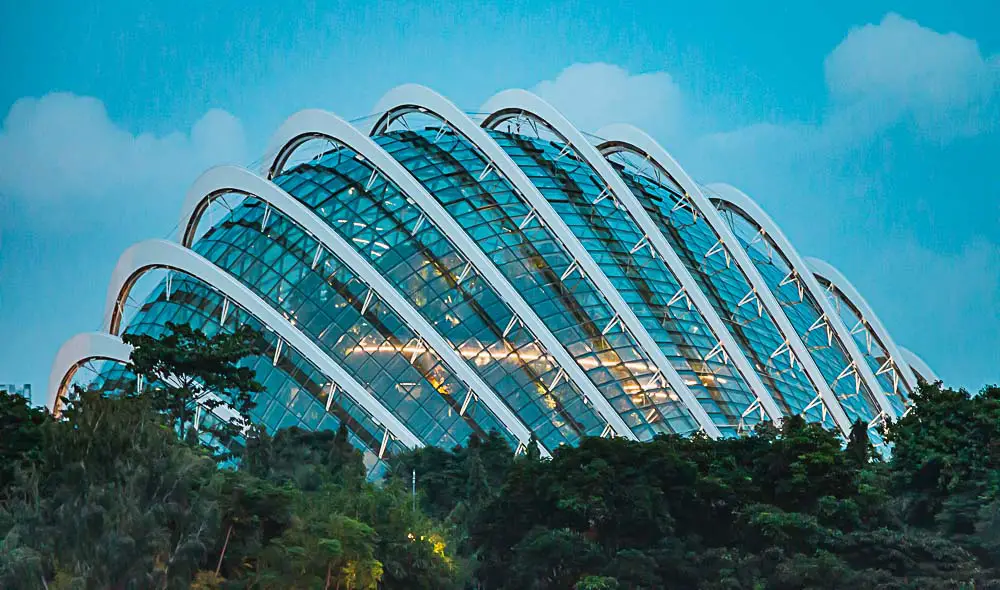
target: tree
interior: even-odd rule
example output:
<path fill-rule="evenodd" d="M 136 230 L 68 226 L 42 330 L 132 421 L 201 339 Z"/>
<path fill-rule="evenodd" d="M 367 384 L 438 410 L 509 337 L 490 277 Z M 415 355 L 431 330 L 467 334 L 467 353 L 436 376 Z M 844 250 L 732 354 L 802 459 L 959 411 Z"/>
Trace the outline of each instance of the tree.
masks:
<path fill-rule="evenodd" d="M 862 420 L 858 419 L 853 425 L 849 433 L 846 449 L 847 458 L 858 468 L 864 467 L 870 461 L 876 458 L 875 450 L 869 437 L 867 424 Z"/>
<path fill-rule="evenodd" d="M 217 525 L 213 502 L 205 493 L 217 471 L 213 460 L 183 444 L 152 407 L 150 397 L 108 399 L 93 392 L 80 391 L 64 412 L 65 420 L 48 424 L 38 463 L 29 470 L 15 499 L 5 505 L 11 519 L 6 541 L 12 544 L 7 553 L 13 559 L 0 566 L 0 571 L 15 571 L 41 556 L 34 572 L 50 580 L 101 588 L 184 588 L 201 562 Z M 16 579 L 0 580 L 2 588 L 36 588 L 40 580 Z"/>
<path fill-rule="evenodd" d="M 616 579 L 608 576 L 592 576 L 588 575 L 583 577 L 574 585 L 573 590 L 617 590 L 621 587 Z"/>
<path fill-rule="evenodd" d="M 383 575 L 382 564 L 375 557 L 377 535 L 370 526 L 336 511 L 339 498 L 335 489 L 325 489 L 299 496 L 291 525 L 281 536 L 263 550 L 260 560 L 262 566 L 256 573 L 255 582 L 262 588 L 315 587 L 324 589 L 365 590 L 374 589 Z"/>
<path fill-rule="evenodd" d="M 603 564 L 603 558 L 599 547 L 579 533 L 566 529 L 547 529 L 539 528 L 532 531 L 519 543 L 512 548 L 513 557 L 511 570 L 508 571 L 507 582 L 503 587 L 512 589 L 553 590 L 571 588 L 589 572 L 599 571 Z"/>
<path fill-rule="evenodd" d="M 16 472 L 26 464 L 36 460 L 41 449 L 43 427 L 49 419 L 47 412 L 40 408 L 35 408 L 30 405 L 30 400 L 18 394 L 13 394 L 0 389 L 0 499 L 4 496 L 7 487 L 13 484 Z"/>
<path fill-rule="evenodd" d="M 295 427 L 281 430 L 273 437 L 260 430 L 255 430 L 247 440 L 248 445 L 244 457 L 249 472 L 279 485 L 290 484 L 304 491 L 315 491 L 332 482 L 361 481 L 365 476 L 365 470 L 360 451 L 354 448 L 349 441 L 347 426 L 342 423 L 337 431 L 308 431 Z"/>
<path fill-rule="evenodd" d="M 216 499 L 221 520 L 220 530 L 226 531 L 221 538 L 221 546 L 211 554 L 218 556 L 214 564 L 214 574 L 232 577 L 241 575 L 244 568 L 253 567 L 252 558 L 248 561 L 247 556 L 256 556 L 270 543 L 279 536 L 290 526 L 292 518 L 292 503 L 296 492 L 286 487 L 279 487 L 268 481 L 254 476 L 243 470 L 221 472 L 212 491 Z"/>
<path fill-rule="evenodd" d="M 966 391 L 943 388 L 940 384 L 923 384 L 913 395 L 914 406 L 909 413 L 890 428 L 888 439 L 894 446 L 891 467 L 892 494 L 901 500 L 901 515 L 909 524 L 925 529 L 938 531 L 954 539 L 978 556 L 982 564 L 1000 579 L 1000 387 L 987 387 L 974 397 Z"/>
<path fill-rule="evenodd" d="M 250 425 L 249 412 L 254 406 L 253 395 L 263 391 L 263 386 L 257 382 L 251 369 L 239 366 L 240 360 L 259 352 L 259 333 L 244 324 L 231 333 L 221 332 L 211 336 L 187 326 L 167 322 L 167 333 L 159 337 L 147 335 L 124 335 L 123 340 L 134 347 L 131 355 L 130 370 L 144 381 L 143 394 L 152 398 L 155 410 L 165 414 L 183 439 L 194 434 L 190 427 L 194 422 L 199 406 L 210 413 L 220 407 L 230 408 L 236 415 L 219 425 L 206 424 L 205 429 L 225 443 L 243 432 Z"/>

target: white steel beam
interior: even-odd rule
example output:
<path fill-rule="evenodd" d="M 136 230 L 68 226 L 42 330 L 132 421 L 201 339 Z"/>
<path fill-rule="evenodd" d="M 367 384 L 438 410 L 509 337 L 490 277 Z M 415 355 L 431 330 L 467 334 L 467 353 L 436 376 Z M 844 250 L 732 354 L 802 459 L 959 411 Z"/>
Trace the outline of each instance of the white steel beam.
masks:
<path fill-rule="evenodd" d="M 941 380 L 928 364 L 913 352 L 901 346 L 899 350 L 904 361 L 921 377 L 929 383 L 941 382 Z"/>
<path fill-rule="evenodd" d="M 458 223 L 407 169 L 370 138 L 337 116 L 325 111 L 313 109 L 299 112 L 286 121 L 272 139 L 269 153 L 275 154 L 272 162 L 266 164 L 269 176 L 277 174 L 296 147 L 312 138 L 326 138 L 349 147 L 400 189 L 451 241 L 512 310 L 522 325 L 534 335 L 542 347 L 569 376 L 590 403 L 611 427 L 616 435 L 635 440 L 635 435 L 565 348 L 513 286 Z"/>
<path fill-rule="evenodd" d="M 77 370 L 86 363 L 93 360 L 105 360 L 119 362 L 125 364 L 129 364 L 132 347 L 124 343 L 119 337 L 102 332 L 90 332 L 77 334 L 62 344 L 54 360 L 49 376 L 46 405 L 54 415 L 59 415 L 61 410 L 61 399 Z"/>
<path fill-rule="evenodd" d="M 912 389 L 916 387 L 916 379 L 911 368 L 902 355 L 900 350 L 874 311 L 860 293 L 846 277 L 837 269 L 827 262 L 816 258 L 804 257 L 805 264 L 816 277 L 834 286 L 867 323 L 898 368 L 905 383 Z"/>
<path fill-rule="evenodd" d="M 840 403 L 778 302 L 747 254 L 713 205 L 675 159 L 657 142 L 644 132 L 630 125 L 621 124 L 607 127 L 598 132 L 606 141 L 598 147 L 602 152 L 608 153 L 622 149 L 627 145 L 628 150 L 648 158 L 672 178 L 682 189 L 691 207 L 702 216 L 721 240 L 755 292 L 760 304 L 767 312 L 788 344 L 790 354 L 794 354 L 842 432 L 846 435 L 850 432 L 851 424 Z"/>
<path fill-rule="evenodd" d="M 408 83 L 390 91 L 379 101 L 384 114 L 372 125 L 370 133 L 374 135 L 383 132 L 395 119 L 415 111 L 435 117 L 447 124 L 457 133 L 462 135 L 480 150 L 490 166 L 494 167 L 511 184 L 562 244 L 566 251 L 605 298 L 629 332 L 667 381 L 697 422 L 711 438 L 722 436 L 716 426 L 621 295 L 555 210 L 520 168 L 490 135 L 447 99 L 426 87 Z"/>
<path fill-rule="evenodd" d="M 777 224 L 746 194 L 728 184 L 718 183 L 705 187 L 717 196 L 719 200 L 743 212 L 751 221 L 768 234 L 778 250 L 788 261 L 792 269 L 798 276 L 819 306 L 821 319 L 825 316 L 827 325 L 832 327 L 834 334 L 848 354 L 848 360 L 853 362 L 854 367 L 868 387 L 882 411 L 892 418 L 897 418 L 896 413 L 881 386 L 838 313 L 834 308 L 813 274 Z"/>
<path fill-rule="evenodd" d="M 190 247 L 202 215 L 212 201 L 222 195 L 234 193 L 257 198 L 293 221 L 355 273 L 370 289 L 366 302 L 370 301 L 372 291 L 401 317 L 409 328 L 413 329 L 478 398 L 482 400 L 510 433 L 523 444 L 528 444 L 531 432 L 503 401 L 462 358 L 451 344 L 363 257 L 340 235 L 312 211 L 275 184 L 245 169 L 233 166 L 219 166 L 209 170 L 196 180 L 187 194 L 179 224 L 182 245 Z M 548 451 L 542 448 L 542 453 L 548 456 Z"/>
<path fill-rule="evenodd" d="M 104 328 L 109 334 L 117 335 L 121 325 L 123 306 L 137 280 L 146 272 L 153 269 L 166 269 L 185 273 L 200 280 L 254 316 L 277 335 L 280 342 L 286 342 L 310 360 L 356 402 L 373 416 L 376 422 L 390 430 L 396 438 L 409 448 L 422 447 L 423 443 L 366 389 L 283 316 L 232 276 L 208 260 L 176 243 L 165 240 L 149 240 L 133 245 L 122 254 L 113 272 L 106 299 Z"/>
<path fill-rule="evenodd" d="M 501 92 L 490 99 L 480 108 L 480 112 L 489 113 L 481 125 L 494 128 L 509 118 L 523 116 L 534 119 L 552 131 L 596 172 L 644 235 L 641 245 L 651 244 L 653 251 L 662 258 L 709 327 L 772 421 L 780 424 L 782 417 L 780 409 L 720 318 L 684 264 L 635 196 L 598 150 L 557 110 L 538 96 L 525 90 L 516 89 Z"/>

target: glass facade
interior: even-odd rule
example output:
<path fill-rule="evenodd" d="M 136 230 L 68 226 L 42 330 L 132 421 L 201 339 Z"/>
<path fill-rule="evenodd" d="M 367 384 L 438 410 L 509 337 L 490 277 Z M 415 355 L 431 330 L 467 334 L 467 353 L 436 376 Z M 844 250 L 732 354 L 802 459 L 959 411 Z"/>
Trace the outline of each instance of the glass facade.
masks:
<path fill-rule="evenodd" d="M 315 346 L 302 353 L 211 285 L 173 269 L 123 321 L 124 334 L 160 335 L 168 322 L 185 323 L 211 334 L 248 324 L 260 332 L 261 354 L 243 360 L 264 386 L 251 417 L 270 431 L 293 426 L 309 430 L 346 428 L 374 478 L 385 470 L 383 460 L 405 448 L 375 417 L 379 403 L 424 444 L 448 447 L 466 444 L 470 436 L 499 431 L 515 449 L 519 442 L 497 415 L 511 413 L 550 451 L 590 436 L 634 434 L 640 441 L 671 434 L 690 435 L 713 425 L 725 436 L 740 436 L 759 422 L 763 413 L 748 380 L 762 383 L 782 413 L 837 428 L 817 386 L 830 387 L 848 419 L 878 424 L 881 409 L 822 310 L 770 238 L 742 210 L 720 205 L 720 211 L 698 211 L 668 174 L 630 151 L 605 156 L 685 267 L 740 351 L 721 351 L 720 339 L 624 205 L 576 150 L 548 137 L 492 130 L 485 133 L 525 175 L 532 189 L 505 176 L 481 147 L 425 109 L 411 115 L 429 124 L 384 131 L 371 139 L 433 198 L 432 213 L 350 146 L 325 138 L 320 154 L 284 159 L 288 168 L 274 172 L 273 182 L 312 212 L 353 249 L 352 256 L 305 231 L 300 220 L 232 184 L 221 192 L 242 194 L 219 221 L 208 219 L 190 248 L 247 287 Z M 844 294 L 821 279 L 827 296 L 898 415 L 905 411 L 910 395 L 881 339 Z M 121 363 L 100 360 L 96 373 L 73 380 L 108 394 L 136 388 L 136 379 Z M 377 400 L 376 408 L 365 408 L 321 370 L 332 361 Z M 743 249 L 782 309 L 773 317 L 732 253 Z M 672 368 L 712 422 L 699 424 L 662 372 Z M 448 344 L 448 352 L 428 344 L 410 321 L 415 311 Z M 806 346 L 810 359 L 797 359 L 779 326 L 786 318 Z M 370 269 L 380 274 L 407 304 L 369 287 Z M 449 216 L 475 244 L 476 253 L 463 251 L 466 237 L 449 235 L 438 215 Z M 617 412 L 630 432 L 615 432 L 592 404 Z M 738 239 L 725 244 L 705 215 L 719 215 Z M 579 243 L 599 269 L 588 274 L 572 255 Z M 754 374 L 741 374 L 728 355 L 742 352 Z M 536 190 L 561 223 L 533 209 Z M 801 360 L 815 362 L 823 383 L 813 383 Z M 499 287 L 481 272 L 491 265 L 504 277 Z M 622 301 L 641 329 L 621 319 Z M 357 253 L 372 269 L 351 268 Z M 233 449 L 240 440 L 205 442 Z M 868 429 L 874 443 L 883 444 L 878 427 Z M 509 282 L 520 301 L 505 300 Z M 564 348 L 574 367 L 560 366 Z M 308 141 L 291 150 L 302 156 Z M 204 412 L 203 424 L 220 419 Z M 550 351 L 539 340 L 562 345 Z"/>
<path fill-rule="evenodd" d="M 776 323 L 754 294 L 747 277 L 731 257 L 730 246 L 723 243 L 703 215 L 695 211 L 675 186 L 630 169 L 619 163 L 613 163 L 621 176 L 678 255 L 718 314 L 785 415 L 803 414 L 806 418 L 832 428 L 836 426 L 821 402 L 816 403 L 818 392 L 787 345 Z"/>
<path fill-rule="evenodd" d="M 552 232 L 535 217 L 529 204 L 466 137 L 450 132 L 424 131 L 399 131 L 376 137 L 377 141 L 415 176 L 477 243 L 573 356 L 624 421 L 642 441 L 658 434 L 692 434 L 699 426 L 631 334 L 624 330 L 610 304 L 586 276 L 576 268 L 575 261 Z"/>
<path fill-rule="evenodd" d="M 613 199 L 599 175 L 573 151 L 557 143 L 505 133 L 492 132 L 498 143 L 510 155 L 561 217 L 625 300 L 721 432 L 730 435 L 737 435 L 743 428 L 757 423 L 759 414 L 747 411 L 756 399 L 740 374 L 719 353 L 706 360 L 719 342 L 700 313 L 683 298 L 670 302 L 681 289 L 680 283 L 663 260 L 656 256 L 651 246 L 643 242 L 644 234 L 629 214 Z"/>
<path fill-rule="evenodd" d="M 345 146 L 276 177 L 275 182 L 318 215 L 374 267 L 443 335 L 549 449 L 562 444 L 575 444 L 583 435 L 600 435 L 605 425 L 572 381 L 560 376 L 560 367 L 522 321 L 432 221 L 398 187 L 372 169 Z"/>
<path fill-rule="evenodd" d="M 147 334 L 155 337 L 164 333 L 168 322 L 187 324 L 210 335 L 223 331 L 231 332 L 239 325 L 249 325 L 259 332 L 261 353 L 243 360 L 242 365 L 250 367 L 265 390 L 253 398 L 256 406 L 251 413 L 252 418 L 271 432 L 293 426 L 308 430 L 338 429 L 342 422 L 346 424 L 352 444 L 363 452 L 368 469 L 380 470 L 378 457 L 385 431 L 366 409 L 359 405 L 339 388 L 331 388 L 332 381 L 304 356 L 288 345 L 279 346 L 277 336 L 253 316 L 233 304 L 228 306 L 225 322 L 221 322 L 225 298 L 215 290 L 197 279 L 173 271 L 168 284 L 166 280 L 159 284 L 128 322 L 123 334 Z M 112 365 L 91 384 L 108 391 L 122 391 L 136 387 L 134 376 L 124 376 L 122 365 Z M 382 457 L 405 450 L 401 444 L 390 436 Z M 334 397 L 327 412 L 325 405 L 332 389 Z"/>
<path fill-rule="evenodd" d="M 826 295 L 845 325 L 849 330 L 858 348 L 865 357 L 866 361 L 888 398 L 898 416 L 902 416 L 909 402 L 910 389 L 898 374 L 898 370 L 886 347 L 873 328 L 859 311 L 841 291 L 817 276 L 817 280 L 826 290 Z"/>
<path fill-rule="evenodd" d="M 455 376 L 434 351 L 428 348 L 394 311 L 349 268 L 285 216 L 254 199 L 246 199 L 225 221 L 211 228 L 192 248 L 231 274 L 286 317 L 359 382 L 363 384 L 420 439 L 432 445 L 450 447 L 463 443 L 473 431 L 483 436 L 491 430 L 507 433 L 501 423 L 478 400 L 465 401 L 470 389 Z"/>
<path fill-rule="evenodd" d="M 781 306 L 785 314 L 802 339 L 823 376 L 840 401 L 849 419 L 853 422 L 859 419 L 871 424 L 881 411 L 872 393 L 857 370 L 851 368 L 851 357 L 823 313 L 822 309 L 769 235 L 760 231 L 760 227 L 741 211 L 724 203 L 719 203 L 722 215 Z M 872 433 L 873 439 L 881 439 L 876 433 Z"/>

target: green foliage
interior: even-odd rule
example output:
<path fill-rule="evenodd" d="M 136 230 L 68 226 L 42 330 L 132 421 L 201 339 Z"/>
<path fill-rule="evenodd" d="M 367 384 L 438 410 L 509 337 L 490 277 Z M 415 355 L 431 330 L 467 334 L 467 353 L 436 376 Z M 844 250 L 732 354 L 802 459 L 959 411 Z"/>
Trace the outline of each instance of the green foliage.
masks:
<path fill-rule="evenodd" d="M 466 445 L 449 450 L 422 448 L 393 458 L 386 480 L 368 482 L 360 453 L 351 446 L 347 429 L 312 433 L 293 428 L 272 434 L 233 423 L 216 434 L 245 441 L 237 470 L 224 469 L 192 433 L 193 404 L 206 395 L 245 410 L 259 385 L 237 363 L 254 348 L 250 332 L 214 339 L 175 325 L 162 339 L 137 339 L 133 364 L 151 385 L 144 392 L 105 397 L 83 391 L 67 405 L 62 420 L 53 420 L 21 398 L 0 393 L 0 587 L 7 589 L 195 588 L 205 590 L 302 588 L 347 589 L 610 590 L 669 588 L 723 590 L 1000 588 L 1000 388 L 988 388 L 977 395 L 925 385 L 914 395 L 915 407 L 887 429 L 893 457 L 883 461 L 868 441 L 866 423 L 855 424 L 846 440 L 799 418 L 787 418 L 779 428 L 765 422 L 751 436 L 735 439 L 660 437 L 645 443 L 591 437 L 544 460 L 533 443 L 517 457 L 501 435 L 473 436 Z M 410 484 L 415 475 L 418 495 L 411 497 Z"/>
<path fill-rule="evenodd" d="M 1000 579 L 1000 387 L 988 387 L 974 397 L 964 390 L 945 389 L 938 385 L 924 385 L 915 396 L 916 408 L 892 427 L 889 438 L 894 445 L 891 493 L 900 500 L 900 516 L 911 525 L 940 533 L 955 540 L 978 557 L 982 565 L 990 570 L 990 575 Z"/>
<path fill-rule="evenodd" d="M 0 492 L 13 481 L 18 468 L 36 460 L 41 448 L 43 426 L 48 420 L 48 415 L 43 409 L 30 407 L 30 400 L 20 395 L 10 393 L 0 389 L 0 444 Z"/>
<path fill-rule="evenodd" d="M 896 444 L 894 459 L 885 463 L 870 444 L 865 423 L 855 424 L 845 443 L 836 434 L 792 416 L 778 428 L 766 423 L 746 438 L 712 441 L 705 438 L 660 437 L 649 443 L 589 438 L 576 448 L 558 448 L 550 461 L 526 456 L 493 466 L 487 495 L 482 492 L 480 462 L 472 449 L 424 449 L 399 458 L 393 477 L 408 481 L 411 467 L 418 466 L 422 505 L 447 521 L 472 564 L 479 589 L 550 588 L 703 588 L 707 589 L 820 588 L 969 588 L 1000 584 L 996 569 L 1000 516 L 997 494 L 998 391 L 990 388 L 977 397 L 925 386 L 907 417 L 890 427 L 889 438 Z"/>
<path fill-rule="evenodd" d="M 572 588 L 575 590 L 618 590 L 620 586 L 617 580 L 613 578 L 605 576 L 585 576 Z"/>
<path fill-rule="evenodd" d="M 514 461 L 513 452 L 504 437 L 496 432 L 490 432 L 484 440 L 472 434 L 466 447 L 457 447 L 451 451 L 434 447 L 428 447 L 397 456 L 392 463 L 392 477 L 408 486 L 415 471 L 418 482 L 421 506 L 427 514 L 439 520 L 446 520 L 459 503 L 469 497 L 469 486 L 477 486 L 484 493 L 494 493 L 500 486 L 506 473 Z M 475 472 L 475 478 L 469 478 L 470 472 Z M 478 466 L 470 463 L 479 462 Z"/>
<path fill-rule="evenodd" d="M 246 470 L 255 475 L 279 484 L 289 484 L 304 491 L 314 491 L 335 480 L 358 481 L 366 477 L 360 454 L 349 442 L 347 428 L 342 424 L 336 432 L 328 431 L 310 432 L 294 427 L 279 431 L 274 437 L 258 429 L 247 440 Z"/>
<path fill-rule="evenodd" d="M 0 559 L 0 572 L 11 570 L 0 586 L 7 588 L 35 588 L 42 577 L 65 580 L 68 587 L 105 588 L 149 587 L 166 588 L 184 587 L 205 554 L 206 546 L 215 532 L 215 505 L 204 493 L 217 473 L 214 460 L 180 442 L 172 430 L 166 427 L 146 397 L 110 399 L 82 391 L 64 412 L 66 420 L 48 423 L 37 464 L 27 470 L 18 489 L 9 492 L 2 509 L 10 518 L 5 541 L 16 547 L 10 560 Z"/>
<path fill-rule="evenodd" d="M 261 335 L 249 326 L 243 325 L 231 334 L 223 332 L 210 336 L 187 325 L 178 325 L 168 321 L 166 334 L 158 338 L 148 335 L 124 335 L 123 340 L 134 347 L 131 356 L 130 370 L 146 382 L 143 394 L 151 399 L 155 409 L 168 417 L 168 421 L 186 440 L 191 434 L 198 405 L 209 412 L 223 405 L 235 411 L 237 416 L 230 421 L 219 426 L 211 425 L 201 429 L 226 442 L 237 436 L 250 424 L 249 413 L 254 406 L 253 395 L 263 390 L 263 386 L 255 380 L 253 370 L 236 364 L 242 359 L 259 352 Z"/>
<path fill-rule="evenodd" d="M 456 588 L 462 572 L 447 550 L 447 542 L 439 526 L 412 507 L 408 493 L 397 484 L 375 485 L 366 480 L 361 455 L 349 444 L 347 430 L 312 433 L 290 428 L 272 436 L 255 428 L 244 430 L 235 423 L 227 435 L 239 434 L 246 442 L 238 470 L 224 469 L 194 435 L 192 405 L 207 393 L 243 410 L 259 386 L 237 362 L 252 350 L 253 335 L 241 332 L 231 337 L 211 337 L 174 325 L 171 333 L 160 339 L 136 338 L 133 364 L 151 386 L 107 397 L 80 390 L 66 405 L 62 420 L 52 420 L 20 399 L 0 393 L 0 423 L 5 471 L 0 487 L 0 588 L 15 590 L 44 588 L 73 590 L 291 588 Z"/>

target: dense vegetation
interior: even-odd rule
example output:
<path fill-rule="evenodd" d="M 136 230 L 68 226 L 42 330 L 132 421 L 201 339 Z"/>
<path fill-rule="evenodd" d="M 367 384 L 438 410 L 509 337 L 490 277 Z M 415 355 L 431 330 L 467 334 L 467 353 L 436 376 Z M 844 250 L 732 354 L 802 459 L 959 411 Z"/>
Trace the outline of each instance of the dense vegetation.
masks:
<path fill-rule="evenodd" d="M 533 451 L 515 458 L 500 435 L 471 439 L 465 447 L 450 450 L 426 448 L 393 458 L 389 477 L 378 483 L 367 482 L 360 454 L 349 445 L 346 431 L 310 433 L 291 428 L 271 436 L 238 423 L 214 427 L 216 440 L 244 439 L 233 457 L 221 455 L 192 433 L 191 403 L 209 396 L 245 411 L 252 406 L 246 396 L 260 386 L 233 364 L 254 349 L 251 334 L 208 337 L 175 326 L 173 337 L 135 341 L 134 369 L 153 383 L 171 383 L 109 398 L 81 392 L 57 421 L 16 395 L 0 394 L 0 589 L 304 588 L 644 589 L 648 588 L 760 589 L 835 588 L 1000 588 L 1000 387 L 975 394 L 923 385 L 911 413 L 889 428 L 893 459 L 882 461 L 868 444 L 864 425 L 856 425 L 846 445 L 834 434 L 791 417 L 779 429 L 766 424 L 749 437 L 730 440 L 662 438 L 646 443 L 593 438 L 543 460 Z M 415 505 L 409 487 L 415 472 L 418 492 Z"/>

